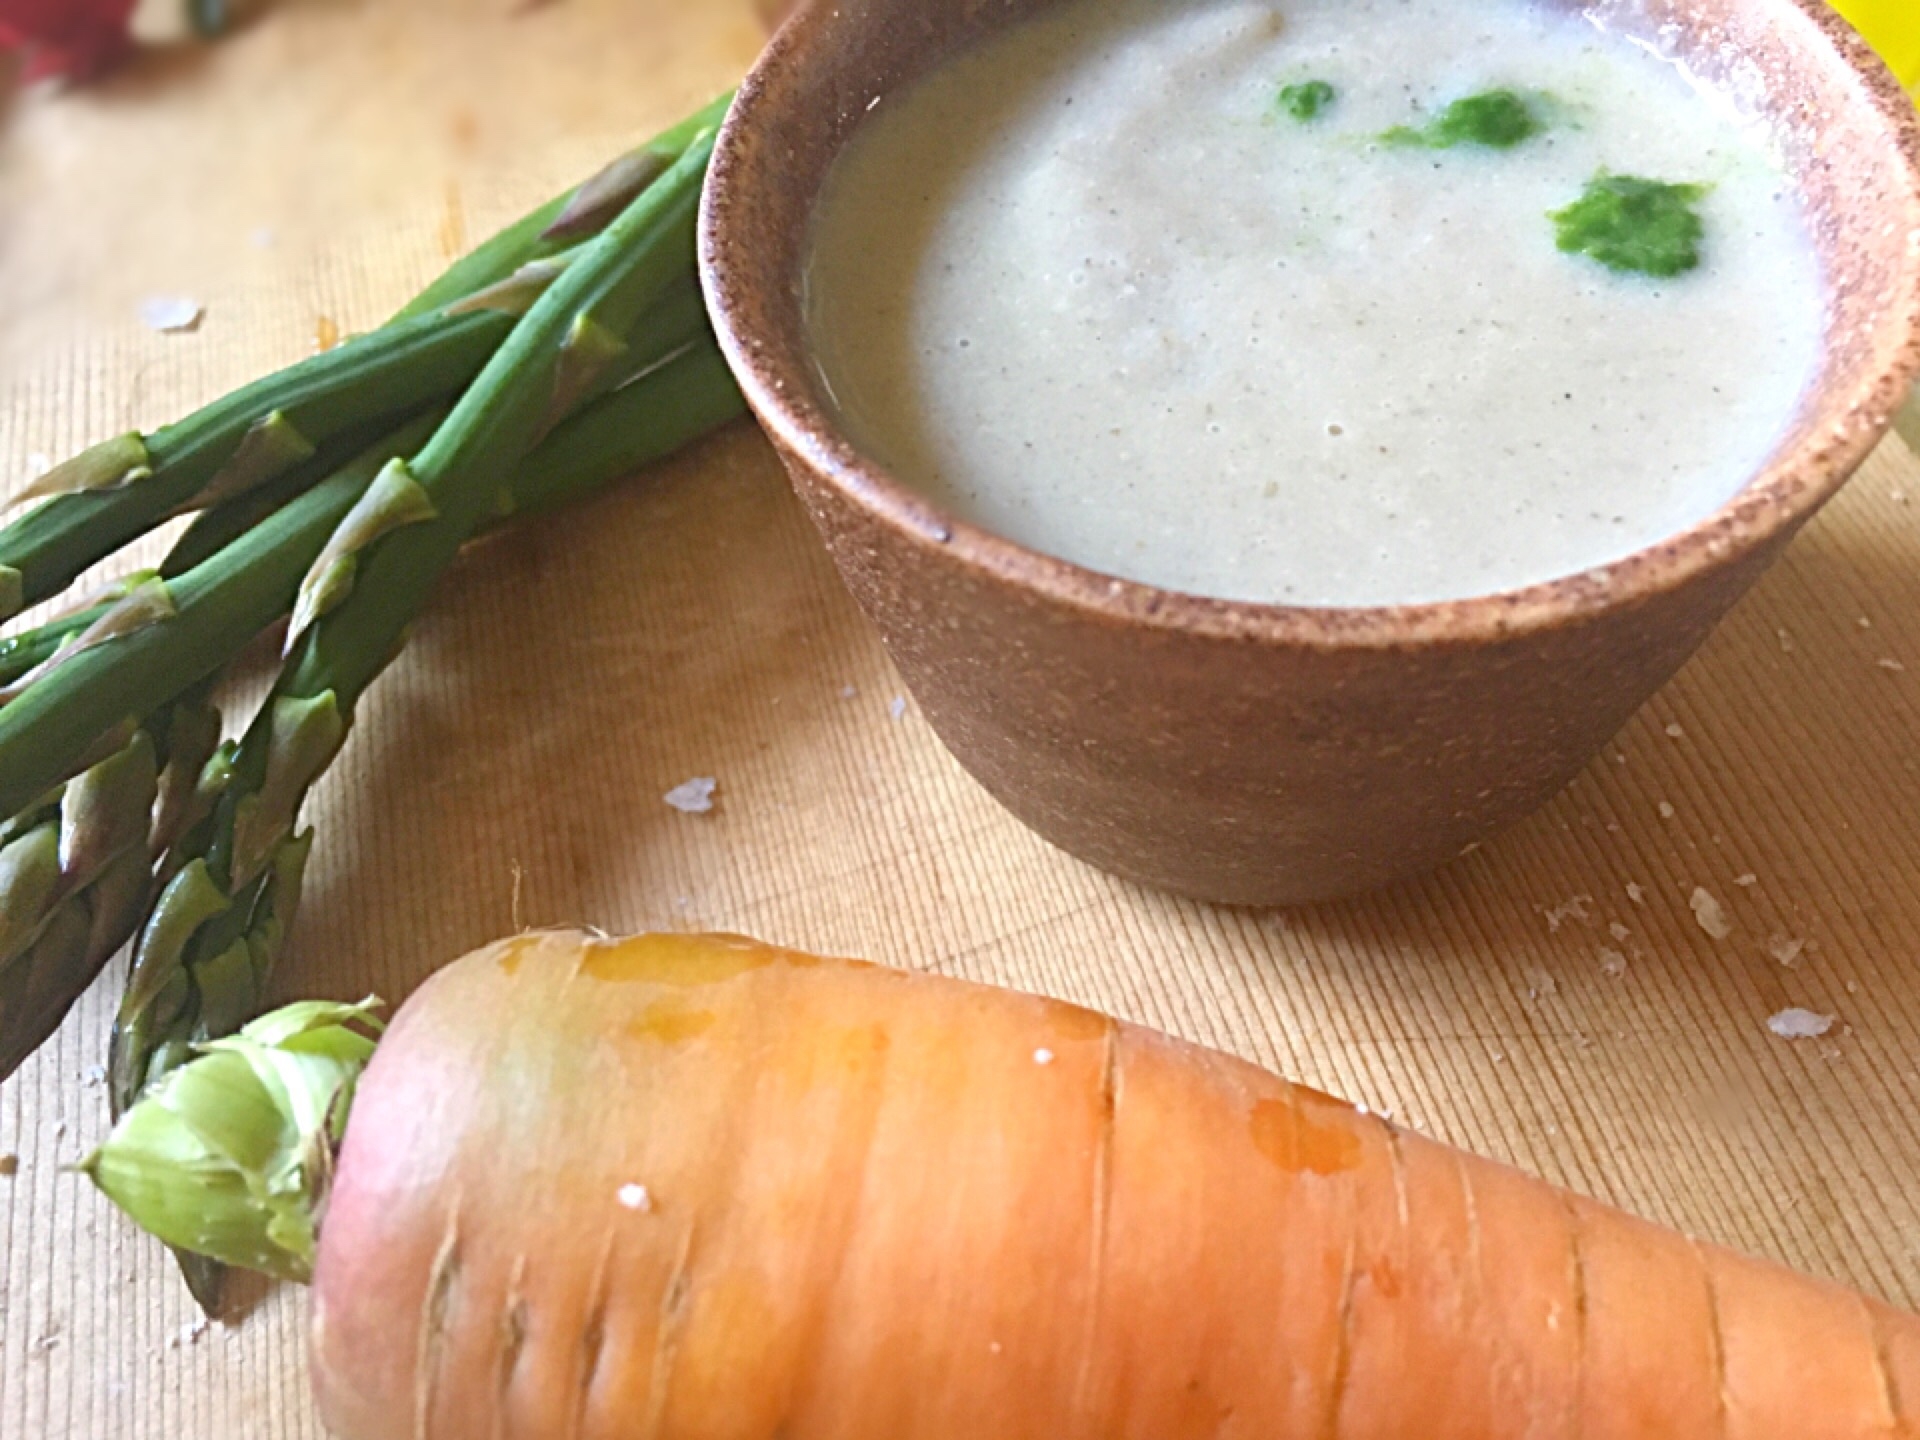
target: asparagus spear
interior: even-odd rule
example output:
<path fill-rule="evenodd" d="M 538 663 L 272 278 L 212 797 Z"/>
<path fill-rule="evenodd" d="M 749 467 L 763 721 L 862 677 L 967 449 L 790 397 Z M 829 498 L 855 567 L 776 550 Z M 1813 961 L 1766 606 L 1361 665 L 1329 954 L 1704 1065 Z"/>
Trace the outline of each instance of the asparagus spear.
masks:
<path fill-rule="evenodd" d="M 309 484 L 338 467 L 341 456 L 315 453 L 372 425 L 391 426 L 410 413 L 456 394 L 470 382 L 515 323 L 514 309 L 562 271 L 573 239 L 598 228 L 610 199 L 658 174 L 724 109 L 725 99 L 644 145 L 584 185 L 534 212 L 453 266 L 387 326 L 256 382 L 149 436 L 130 434 L 98 444 L 56 468 L 15 499 L 46 501 L 0 529 L 0 620 L 61 592 L 83 571 L 169 516 L 290 477 Z M 496 289 L 501 309 L 462 309 L 456 302 Z"/>
<path fill-rule="evenodd" d="M 115 867 L 49 864 L 49 841 L 86 820 L 95 832 L 150 834 L 153 853 L 173 845 L 206 817 L 234 763 L 230 749 L 215 760 L 219 721 L 201 692 L 191 691 L 173 704 L 162 703 L 137 735 L 124 723 L 110 737 L 103 765 L 126 764 L 120 753 L 143 736 L 158 769 L 154 796 L 128 781 L 109 787 L 107 773 L 93 773 L 53 791 L 0 829 L 0 1080 L 8 1074 L 49 1035 L 104 963 L 135 932 L 152 899 L 150 860 L 143 853 L 137 890 L 130 858 Z M 593 405 L 542 443 L 514 478 L 516 513 L 544 512 L 643 466 L 742 413 L 742 403 L 716 347 L 704 336 L 659 369 Z M 310 563 L 331 530 L 319 514 L 323 504 L 337 516 L 350 507 L 377 463 L 371 451 L 349 480 L 325 485 L 276 526 L 302 527 L 301 552 Z M 271 529 L 214 567 L 258 563 L 264 547 L 281 572 L 281 590 L 260 628 L 288 611 L 303 564 L 283 564 Z M 250 973 L 204 1008 L 195 989 L 187 1011 L 244 1015 L 258 1003 L 258 987 Z M 191 616 L 233 592 L 211 587 L 189 593 L 181 609 Z M 294 876 L 288 873 L 273 894 L 282 927 L 291 925 Z M 176 647 L 183 656 L 195 649 L 195 636 L 173 643 L 153 668 L 164 673 Z M 74 793 L 90 797 L 63 830 L 62 803 Z M 125 1104 L 138 1080 L 115 1085 L 116 1109 Z M 158 878 L 170 882 L 183 857 L 177 852 Z M 118 798 L 121 809 L 107 810 L 108 798 Z"/>
<path fill-rule="evenodd" d="M 179 1058 L 162 1044 L 169 1034 L 179 1046 L 223 1027 L 202 1027 L 204 996 L 232 986 L 195 985 L 199 976 L 237 974 L 264 900 L 271 907 L 275 861 L 291 840 L 305 791 L 338 751 L 359 695 L 385 666 L 442 569 L 495 507 L 506 480 L 549 427 L 552 408 L 590 391 L 621 336 L 691 265 L 693 213 L 712 137 L 707 135 L 626 210 L 567 275 L 541 299 L 415 461 L 391 464 L 329 541 L 296 599 L 286 667 L 236 753 L 231 783 L 206 834 L 192 837 L 193 860 L 180 866 L 143 934 L 115 1046 L 115 1090 L 125 1097 Z"/>

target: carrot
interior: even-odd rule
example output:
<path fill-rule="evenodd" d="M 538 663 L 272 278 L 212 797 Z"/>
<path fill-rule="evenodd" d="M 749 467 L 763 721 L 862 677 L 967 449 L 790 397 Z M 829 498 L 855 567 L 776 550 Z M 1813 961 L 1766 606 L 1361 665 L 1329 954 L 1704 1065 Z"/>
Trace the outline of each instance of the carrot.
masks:
<path fill-rule="evenodd" d="M 360 1082 L 320 1236 L 312 1342 L 313 1382 L 325 1422 L 343 1440 L 670 1437 L 687 1440 L 1146 1440 L 1254 1436 L 1266 1440 L 1662 1440 L 1832 1440 L 1920 1436 L 1920 1320 L 1852 1292 L 1682 1237 L 1418 1135 L 1240 1062 L 1053 1001 L 718 938 L 544 935 L 512 939 L 444 970 L 403 1008 Z"/>

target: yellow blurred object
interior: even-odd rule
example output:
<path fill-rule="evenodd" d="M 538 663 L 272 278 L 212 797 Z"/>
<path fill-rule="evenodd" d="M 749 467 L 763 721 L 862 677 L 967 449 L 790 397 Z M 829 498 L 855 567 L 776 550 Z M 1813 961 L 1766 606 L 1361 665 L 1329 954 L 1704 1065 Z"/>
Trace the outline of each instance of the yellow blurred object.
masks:
<path fill-rule="evenodd" d="M 1875 46 L 1904 84 L 1914 90 L 1920 90 L 1920 0 L 1833 0 L 1835 7 Z"/>

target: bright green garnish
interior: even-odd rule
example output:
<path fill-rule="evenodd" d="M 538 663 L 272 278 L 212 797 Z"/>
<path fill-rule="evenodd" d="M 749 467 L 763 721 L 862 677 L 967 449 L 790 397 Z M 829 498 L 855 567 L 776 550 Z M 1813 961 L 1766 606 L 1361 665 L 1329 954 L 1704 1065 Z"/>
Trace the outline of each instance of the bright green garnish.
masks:
<path fill-rule="evenodd" d="M 1379 137 L 1387 144 L 1443 149 L 1469 144 L 1498 149 L 1511 149 L 1542 132 L 1547 125 L 1523 95 L 1505 88 L 1486 91 L 1453 101 L 1424 127 L 1394 126 Z"/>
<path fill-rule="evenodd" d="M 1590 181 L 1580 199 L 1550 215 L 1556 226 L 1558 248 L 1563 252 L 1585 254 L 1615 271 L 1670 277 L 1697 267 L 1704 227 L 1695 207 L 1709 187 L 1697 184 L 1678 184 L 1603 172 Z"/>
<path fill-rule="evenodd" d="M 1307 123 L 1319 117 L 1336 99 L 1336 92 L 1331 83 L 1318 79 L 1285 85 L 1278 93 L 1277 106 L 1297 121 Z"/>

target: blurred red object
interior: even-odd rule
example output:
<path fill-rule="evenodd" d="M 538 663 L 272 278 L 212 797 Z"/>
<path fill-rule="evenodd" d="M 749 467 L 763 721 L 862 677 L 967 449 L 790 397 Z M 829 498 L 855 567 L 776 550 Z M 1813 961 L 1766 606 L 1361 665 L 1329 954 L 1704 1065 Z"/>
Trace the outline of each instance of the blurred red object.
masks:
<path fill-rule="evenodd" d="M 25 51 L 27 79 L 57 74 L 83 79 L 102 71 L 127 55 L 134 46 L 128 26 L 137 0 L 0 0 L 0 48 Z"/>

